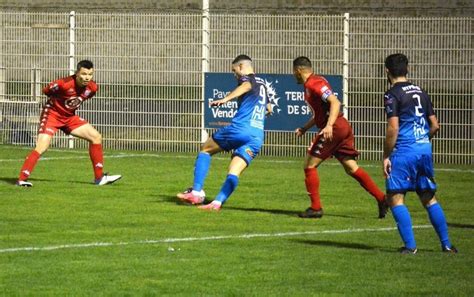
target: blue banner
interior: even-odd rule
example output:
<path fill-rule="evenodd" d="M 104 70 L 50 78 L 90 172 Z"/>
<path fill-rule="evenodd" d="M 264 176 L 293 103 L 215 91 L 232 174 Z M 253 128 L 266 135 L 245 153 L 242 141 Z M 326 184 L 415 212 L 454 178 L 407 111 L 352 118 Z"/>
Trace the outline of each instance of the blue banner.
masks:
<path fill-rule="evenodd" d="M 298 127 L 302 126 L 311 118 L 311 110 L 304 100 L 304 92 L 303 85 L 297 84 L 293 75 L 283 74 L 256 74 L 260 77 L 265 80 L 271 105 L 273 110 L 273 115 L 266 118 L 265 126 L 265 130 L 284 131 L 293 131 Z M 205 102 L 204 106 L 205 124 L 205 128 L 220 128 L 229 124 L 237 110 L 237 104 L 226 104 L 217 108 L 208 106 L 211 101 L 221 99 L 237 87 L 237 81 L 235 77 L 232 73 L 205 73 Z M 337 97 L 342 101 L 342 76 L 336 75 L 323 75 L 328 81 Z"/>

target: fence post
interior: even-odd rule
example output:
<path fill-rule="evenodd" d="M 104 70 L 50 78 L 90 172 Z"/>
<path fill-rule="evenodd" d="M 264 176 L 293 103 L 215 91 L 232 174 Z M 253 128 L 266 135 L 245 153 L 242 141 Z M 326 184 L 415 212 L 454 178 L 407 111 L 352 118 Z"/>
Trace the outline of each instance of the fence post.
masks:
<path fill-rule="evenodd" d="M 70 75 L 74 74 L 75 70 L 74 60 L 75 52 L 75 11 L 71 11 L 69 17 L 69 73 Z M 71 135 L 69 135 L 68 144 L 69 148 L 72 149 L 74 148 L 74 137 Z"/>
<path fill-rule="evenodd" d="M 201 83 L 202 89 L 202 105 L 201 128 L 201 142 L 203 143 L 208 139 L 208 134 L 205 129 L 205 110 L 206 106 L 205 89 L 205 74 L 209 72 L 210 56 L 210 23 L 209 4 L 209 0 L 203 0 L 202 3 L 202 79 Z"/>
<path fill-rule="evenodd" d="M 6 75 L 5 77 L 6 68 L 4 67 L 0 64 L 0 102 L 4 100 L 6 100 L 6 94 L 5 83 Z"/>
<path fill-rule="evenodd" d="M 344 16 L 344 28 L 343 51 L 343 113 L 345 118 L 348 119 L 348 87 L 349 65 L 349 13 L 345 13 Z"/>
<path fill-rule="evenodd" d="M 33 102 L 40 102 L 41 94 L 41 70 L 35 66 L 32 70 L 31 77 L 32 86 L 31 84 L 31 91 Z"/>

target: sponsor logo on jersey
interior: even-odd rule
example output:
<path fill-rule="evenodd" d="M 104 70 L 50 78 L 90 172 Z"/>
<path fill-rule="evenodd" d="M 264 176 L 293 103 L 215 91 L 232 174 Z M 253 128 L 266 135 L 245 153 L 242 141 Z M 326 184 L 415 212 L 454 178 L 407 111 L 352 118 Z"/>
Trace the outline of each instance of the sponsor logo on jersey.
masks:
<path fill-rule="evenodd" d="M 246 148 L 245 151 L 251 158 L 254 158 L 254 154 L 252 150 L 250 148 Z"/>
<path fill-rule="evenodd" d="M 82 101 L 83 100 L 79 97 L 74 97 L 67 99 L 64 103 L 67 108 L 70 109 L 76 109 L 81 105 Z"/>
<path fill-rule="evenodd" d="M 87 96 L 88 98 L 91 93 L 91 90 L 87 89 L 86 89 L 83 95 L 83 96 L 87 98 Z"/>

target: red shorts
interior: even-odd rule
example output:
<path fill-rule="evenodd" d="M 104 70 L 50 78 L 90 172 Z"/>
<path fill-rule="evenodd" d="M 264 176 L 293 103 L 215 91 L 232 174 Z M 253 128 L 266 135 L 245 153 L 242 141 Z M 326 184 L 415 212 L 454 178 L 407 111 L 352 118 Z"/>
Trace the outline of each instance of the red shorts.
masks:
<path fill-rule="evenodd" d="M 63 116 L 54 110 L 50 109 L 51 106 L 48 103 L 44 108 L 40 117 L 39 131 L 37 132 L 40 134 L 47 134 L 53 136 L 59 128 L 61 130 L 65 133 L 69 134 L 75 129 L 89 123 L 87 121 L 76 115 L 68 116 Z"/>
<path fill-rule="evenodd" d="M 334 156 L 340 160 L 347 156 L 356 157 L 360 154 L 355 148 L 354 143 L 354 137 L 352 129 L 348 121 L 343 117 L 338 117 L 333 126 L 333 137 L 332 141 L 326 141 L 322 135 L 317 134 L 313 140 L 313 141 L 308 149 L 308 154 L 313 156 L 324 160 L 332 156 Z"/>

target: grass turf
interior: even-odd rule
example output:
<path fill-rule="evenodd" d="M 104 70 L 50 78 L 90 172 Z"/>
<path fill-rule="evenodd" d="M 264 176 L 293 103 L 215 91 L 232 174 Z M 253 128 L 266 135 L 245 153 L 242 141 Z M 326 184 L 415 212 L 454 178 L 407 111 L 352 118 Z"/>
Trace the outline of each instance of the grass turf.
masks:
<path fill-rule="evenodd" d="M 227 296 L 380 295 L 403 295 L 474 296 L 473 274 L 474 232 L 471 197 L 474 190 L 472 168 L 457 166 L 437 166 L 438 195 L 449 222 L 451 238 L 461 252 L 457 255 L 441 254 L 438 240 L 424 210 L 413 194 L 408 195 L 407 203 L 415 225 L 422 227 L 414 230 L 420 252 L 416 256 L 400 255 L 395 250 L 402 245 L 391 214 L 384 220 L 378 220 L 376 203 L 335 161 L 328 161 L 320 167 L 321 192 L 325 216 L 319 220 L 297 219 L 296 214 L 308 206 L 304 185 L 301 159 L 258 157 L 243 175 L 238 188 L 220 213 L 210 213 L 177 203 L 174 195 L 192 183 L 194 155 L 110 151 L 106 153 L 105 166 L 112 174 L 121 173 L 124 178 L 113 185 L 102 187 L 93 186 L 91 165 L 86 150 L 52 150 L 45 154 L 32 175 L 33 188 L 16 188 L 13 184 L 29 148 L 0 145 L 0 293 L 4 295 L 223 295 Z M 205 189 L 209 199 L 217 193 L 225 177 L 229 159 L 227 154 L 213 159 Z M 380 163 L 360 162 L 379 185 L 383 186 Z M 41 250 L 21 250 L 28 247 Z"/>

